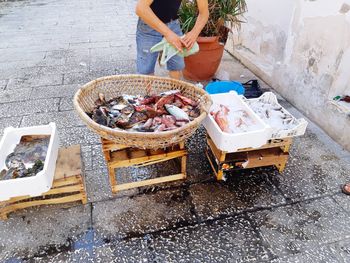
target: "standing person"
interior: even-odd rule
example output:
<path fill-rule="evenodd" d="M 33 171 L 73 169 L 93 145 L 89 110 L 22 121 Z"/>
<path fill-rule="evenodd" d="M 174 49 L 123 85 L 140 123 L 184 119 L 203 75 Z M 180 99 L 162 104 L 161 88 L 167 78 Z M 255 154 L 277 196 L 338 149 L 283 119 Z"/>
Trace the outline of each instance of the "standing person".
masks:
<path fill-rule="evenodd" d="M 137 50 L 137 72 L 140 74 L 154 74 L 155 66 L 158 57 L 158 53 L 151 53 L 150 51 L 151 47 L 161 41 L 163 37 L 172 45 L 181 52 L 183 47 L 191 49 L 201 31 L 207 22 L 209 14 L 208 7 L 208 0 L 196 0 L 199 12 L 194 28 L 189 32 L 187 33 L 185 37 L 181 38 L 183 34 L 181 30 L 178 18 L 178 11 L 182 0 L 139 0 L 136 7 L 136 13 L 139 17 L 136 34 Z M 184 67 L 184 61 L 182 57 L 177 55 L 168 60 L 167 67 L 170 77 L 177 79 L 181 78 L 181 72 Z"/>

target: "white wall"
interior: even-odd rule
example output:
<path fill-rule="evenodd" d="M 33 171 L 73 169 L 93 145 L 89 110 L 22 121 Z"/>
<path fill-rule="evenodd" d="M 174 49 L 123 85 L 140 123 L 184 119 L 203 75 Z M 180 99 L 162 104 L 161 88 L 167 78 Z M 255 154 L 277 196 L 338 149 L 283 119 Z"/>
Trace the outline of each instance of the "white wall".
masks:
<path fill-rule="evenodd" d="M 248 12 L 245 16 L 246 20 L 239 33 L 235 33 L 233 42 L 228 42 L 227 49 L 310 118 L 317 123 L 331 136 L 350 151 L 350 117 L 338 111 L 335 107 L 328 103 L 335 95 L 350 95 L 350 0 L 247 0 Z"/>

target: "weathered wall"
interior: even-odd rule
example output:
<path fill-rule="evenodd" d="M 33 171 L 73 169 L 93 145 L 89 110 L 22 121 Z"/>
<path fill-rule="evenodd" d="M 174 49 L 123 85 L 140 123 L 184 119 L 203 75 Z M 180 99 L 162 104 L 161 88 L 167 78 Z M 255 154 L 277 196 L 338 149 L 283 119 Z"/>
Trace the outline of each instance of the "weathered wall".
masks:
<path fill-rule="evenodd" d="M 246 16 L 247 23 L 243 24 L 240 33 L 234 34 L 234 40 L 228 43 L 227 49 L 293 104 L 319 125 L 332 137 L 350 151 L 350 118 L 346 114 L 338 112 L 335 107 L 328 103 L 335 95 L 350 94 L 350 0 L 247 0 L 249 10 Z"/>

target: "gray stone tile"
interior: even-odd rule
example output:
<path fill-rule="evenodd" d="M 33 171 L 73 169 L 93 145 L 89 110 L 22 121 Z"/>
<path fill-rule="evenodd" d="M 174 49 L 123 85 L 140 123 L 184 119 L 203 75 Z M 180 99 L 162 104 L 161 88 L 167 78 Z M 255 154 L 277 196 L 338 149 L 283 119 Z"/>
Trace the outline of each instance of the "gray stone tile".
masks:
<path fill-rule="evenodd" d="M 9 102 L 22 101 L 28 100 L 31 94 L 32 90 L 32 88 L 23 88 L 25 89 L 8 90 L 0 91 L 0 103 L 5 103 Z M 0 84 L 1 86 L 1 82 Z"/>
<path fill-rule="evenodd" d="M 57 208 L 57 206 L 31 208 L 11 214 L 8 220 L 0 222 L 0 227 L 1 231 L 0 242 L 2 248 L 0 252 L 0 257 L 1 261 L 16 254 L 19 256 L 23 256 L 27 257 L 34 256 L 37 252 L 46 247 L 52 245 L 62 246 L 70 239 L 83 233 L 88 227 L 90 223 L 89 206 L 84 206 L 80 205 L 69 208 Z"/>
<path fill-rule="evenodd" d="M 326 246 L 322 246 L 322 247 L 315 248 L 304 252 L 295 254 L 296 255 L 282 257 L 272 261 L 272 263 L 291 263 L 300 262 L 317 263 L 321 262 L 334 263 L 345 262 L 337 250 L 330 248 Z"/>
<path fill-rule="evenodd" d="M 59 106 L 59 111 L 74 110 L 75 110 L 73 102 L 73 97 L 65 97 L 61 98 Z"/>
<path fill-rule="evenodd" d="M 234 217 L 223 220 L 200 224 L 199 226 L 191 226 L 165 232 L 159 234 L 154 237 L 150 236 L 149 245 L 154 253 L 154 261 L 159 262 L 251 262 L 262 262 L 267 261 L 271 258 L 271 254 L 265 241 L 259 237 L 247 220 L 241 217 Z"/>
<path fill-rule="evenodd" d="M 60 49 L 58 50 L 53 50 L 47 51 L 45 57 L 44 61 L 39 65 L 41 66 L 57 66 L 64 65 L 68 56 L 72 55 L 70 50 L 64 49 Z"/>
<path fill-rule="evenodd" d="M 342 194 L 344 193 L 340 193 L 338 194 L 332 196 L 332 197 L 339 206 L 342 207 L 345 212 L 350 214 L 350 196 L 348 195 Z"/>
<path fill-rule="evenodd" d="M 7 85 L 7 89 L 12 89 L 27 88 L 40 86 L 57 85 L 61 85 L 63 80 L 63 78 L 62 74 L 47 74 L 41 73 L 43 74 L 39 74 L 28 76 L 24 78 L 10 79 Z"/>
<path fill-rule="evenodd" d="M 45 55 L 45 52 L 41 51 L 32 51 L 28 50 L 25 52 L 18 52 L 8 49 L 2 54 L 6 54 L 0 59 L 4 62 L 24 61 L 33 60 L 39 60 L 39 61 L 43 59 Z"/>
<path fill-rule="evenodd" d="M 122 61 L 118 61 L 113 64 L 112 65 L 112 66 L 115 70 L 115 74 L 135 74 L 136 72 L 136 61 L 134 60 L 124 60 Z"/>
<path fill-rule="evenodd" d="M 78 64 L 68 64 L 66 63 L 62 65 L 51 66 L 53 65 L 43 66 L 39 67 L 39 73 L 53 74 L 57 74 L 57 75 L 61 74 L 72 73 L 77 73 L 88 72 L 89 70 L 89 64 L 85 62 L 82 62 Z"/>
<path fill-rule="evenodd" d="M 188 178 L 186 179 L 190 182 L 198 182 L 203 181 L 214 178 L 214 175 L 209 163 L 205 155 L 206 141 L 206 132 L 203 126 L 200 126 L 192 136 L 186 140 L 186 148 L 188 152 L 187 167 L 187 172 Z"/>
<path fill-rule="evenodd" d="M 90 75 L 90 79 L 92 80 L 102 77 L 113 75 L 115 75 L 115 71 L 112 67 L 111 69 L 103 70 L 99 71 L 95 71 L 92 69 L 89 74 Z"/>
<path fill-rule="evenodd" d="M 65 85 L 49 86 L 39 87 L 33 88 L 33 90 L 31 96 L 32 99 L 47 98 L 51 98 L 66 97 L 73 98 L 73 97 L 76 92 L 80 87 L 80 85 L 78 84 L 74 84 L 72 85 Z M 70 102 L 73 103 L 73 100 Z"/>
<path fill-rule="evenodd" d="M 101 144 L 96 144 L 91 147 L 92 151 L 92 160 L 93 158 L 92 170 L 97 170 L 106 169 L 107 167 L 105 159 L 102 152 L 102 148 Z"/>
<path fill-rule="evenodd" d="M 0 79 L 0 91 L 4 89 L 5 89 L 6 85 L 7 87 L 8 80 L 6 79 Z"/>
<path fill-rule="evenodd" d="M 287 166 L 283 174 L 278 174 L 277 171 L 274 177 L 272 174 L 271 178 L 275 185 L 289 198 L 294 201 L 307 199 L 334 193 L 339 192 L 340 186 L 345 182 L 350 181 L 349 166 L 337 156 L 335 154 L 328 150 L 327 146 L 319 141 L 314 133 L 308 131 L 304 136 L 295 138 L 290 153 L 290 155 Z"/>
<path fill-rule="evenodd" d="M 83 126 L 84 127 L 75 127 L 59 129 L 59 135 L 60 141 L 62 146 L 67 146 L 75 144 L 88 145 L 99 143 L 100 139 L 100 137 L 96 134 L 89 130 L 87 127 Z"/>
<path fill-rule="evenodd" d="M 346 239 L 338 242 L 335 242 L 329 245 L 328 246 L 330 250 L 335 251 L 335 254 L 340 255 L 344 262 L 350 262 L 350 239 Z M 340 260 L 339 262 L 341 262 Z"/>
<path fill-rule="evenodd" d="M 0 134 L 3 134 L 3 130 L 7 127 L 11 127 L 9 126 L 15 127 L 19 127 L 20 123 L 22 117 L 11 117 L 7 118 L 0 118 Z"/>
<path fill-rule="evenodd" d="M 83 63 L 84 64 L 89 65 L 90 61 L 90 54 L 89 49 L 85 48 L 83 49 L 74 49 L 69 50 L 70 54 L 65 58 L 65 63 L 72 65 L 79 65 Z"/>
<path fill-rule="evenodd" d="M 29 100 L 21 102 L 15 102 L 0 104 L 0 118 L 5 117 L 14 117 L 18 116 L 29 115 L 37 113 L 42 113 L 49 112 L 58 111 L 59 102 L 59 98 L 55 98 L 50 99 L 30 100 Z"/>
<path fill-rule="evenodd" d="M 80 73 L 68 73 L 64 74 L 64 84 L 84 84 L 92 80 L 90 74 L 87 72 L 84 72 Z"/>
<path fill-rule="evenodd" d="M 92 156 L 91 145 L 86 145 L 81 147 L 82 160 L 83 164 L 83 172 L 92 170 Z"/>
<path fill-rule="evenodd" d="M 86 184 L 86 188 L 88 200 L 88 202 L 96 202 L 100 201 L 107 200 L 113 197 L 109 181 L 108 173 L 108 169 L 101 169 L 99 170 L 94 170 L 86 171 L 85 174 Z"/>
<path fill-rule="evenodd" d="M 67 84 L 85 84 L 91 81 L 100 77 L 108 76 L 110 75 L 114 75 L 114 69 L 110 69 L 110 70 L 97 71 L 93 71 L 80 73 L 68 73 L 64 75 L 64 83 Z"/>
<path fill-rule="evenodd" d="M 7 83 L 8 83 L 10 79 L 18 79 L 18 80 L 27 78 L 33 75 L 35 75 L 40 73 L 40 67 L 35 66 L 25 67 L 21 65 L 22 66 L 18 66 L 16 69 L 6 73 L 6 72 L 0 72 L 0 77 L 4 73 L 4 77 L 1 78 L 7 79 Z M 18 84 L 20 84 L 19 82 Z M 24 88 L 26 88 L 25 86 Z"/>
<path fill-rule="evenodd" d="M 195 216 L 191 213 L 189 200 L 187 199 L 188 195 L 184 189 L 170 189 L 159 191 L 153 194 L 138 195 L 133 197 L 125 197 L 107 201 L 94 203 L 93 212 L 93 220 L 95 229 L 102 235 L 109 236 L 124 238 L 129 236 L 142 235 L 146 233 L 162 230 L 175 227 L 179 225 L 188 224 L 195 221 Z"/>
<path fill-rule="evenodd" d="M 148 249 L 147 244 L 147 240 L 142 238 L 132 238 L 130 239 L 122 240 L 114 242 L 95 248 L 95 262 L 126 263 L 143 262 L 147 263 L 148 262 L 152 262 L 151 260 L 152 256 L 152 252 Z"/>
<path fill-rule="evenodd" d="M 305 202 L 289 206 L 281 207 L 271 210 L 266 210 L 250 214 L 249 215 L 257 229 L 269 243 L 274 253 L 279 256 L 292 255 L 317 248 L 324 244 L 338 241 L 342 239 L 350 237 L 350 227 L 348 220 L 349 215 L 344 212 L 342 208 L 338 205 L 330 198 L 323 198 L 310 202 Z"/>
<path fill-rule="evenodd" d="M 232 175 L 225 183 L 211 182 L 203 184 L 197 184 L 190 187 L 189 191 L 192 197 L 194 207 L 201 220 L 206 220 L 212 218 L 217 218 L 223 216 L 232 215 L 236 213 L 261 208 L 269 208 L 278 205 L 284 204 L 285 200 L 281 193 L 271 184 L 267 178 L 267 175 L 260 171 L 249 170 Z"/>
<path fill-rule="evenodd" d="M 24 116 L 22 120 L 21 125 L 23 127 L 37 125 L 47 124 L 51 122 L 55 122 L 57 126 L 58 129 L 65 128 L 75 127 L 80 126 L 84 126 L 84 125 L 78 116 L 76 112 L 72 111 L 66 111 L 62 112 L 57 112 L 43 113 L 32 115 Z"/>

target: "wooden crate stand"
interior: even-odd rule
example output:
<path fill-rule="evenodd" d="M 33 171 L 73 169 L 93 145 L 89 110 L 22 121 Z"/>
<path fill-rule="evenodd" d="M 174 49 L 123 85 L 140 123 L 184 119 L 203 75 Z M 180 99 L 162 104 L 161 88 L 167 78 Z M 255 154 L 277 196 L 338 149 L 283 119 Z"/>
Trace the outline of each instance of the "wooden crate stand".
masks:
<path fill-rule="evenodd" d="M 215 145 L 211 138 L 207 134 L 207 142 L 206 155 L 216 176 L 217 180 L 223 180 L 223 176 L 225 171 L 237 169 L 244 169 L 268 166 L 276 166 L 280 173 L 284 170 L 288 160 L 290 147 L 292 143 L 292 138 L 279 139 L 271 140 L 266 144 L 257 149 L 249 148 L 240 149 L 231 153 L 219 150 Z"/>
<path fill-rule="evenodd" d="M 7 220 L 9 213 L 22 209 L 35 206 L 68 203 L 80 201 L 84 204 L 88 203 L 85 189 L 85 185 L 81 170 L 81 152 L 80 145 L 75 145 L 65 148 L 60 148 L 57 159 L 54 179 L 52 187 L 48 192 L 36 197 L 24 196 L 12 198 L 6 201 L 0 202 L 0 219 Z"/>
<path fill-rule="evenodd" d="M 101 138 L 102 145 L 102 149 L 108 168 L 109 179 L 113 195 L 119 191 L 144 186 L 185 179 L 186 177 L 186 170 L 187 152 L 185 148 L 185 143 L 181 142 L 177 145 L 163 149 L 154 150 L 146 149 L 146 150 L 128 147 L 123 145 L 117 144 L 112 141 Z M 134 182 L 118 184 L 116 178 L 116 169 L 124 167 L 128 167 L 132 166 L 137 167 L 141 167 L 166 161 L 180 157 L 181 161 L 181 173 Z"/>

